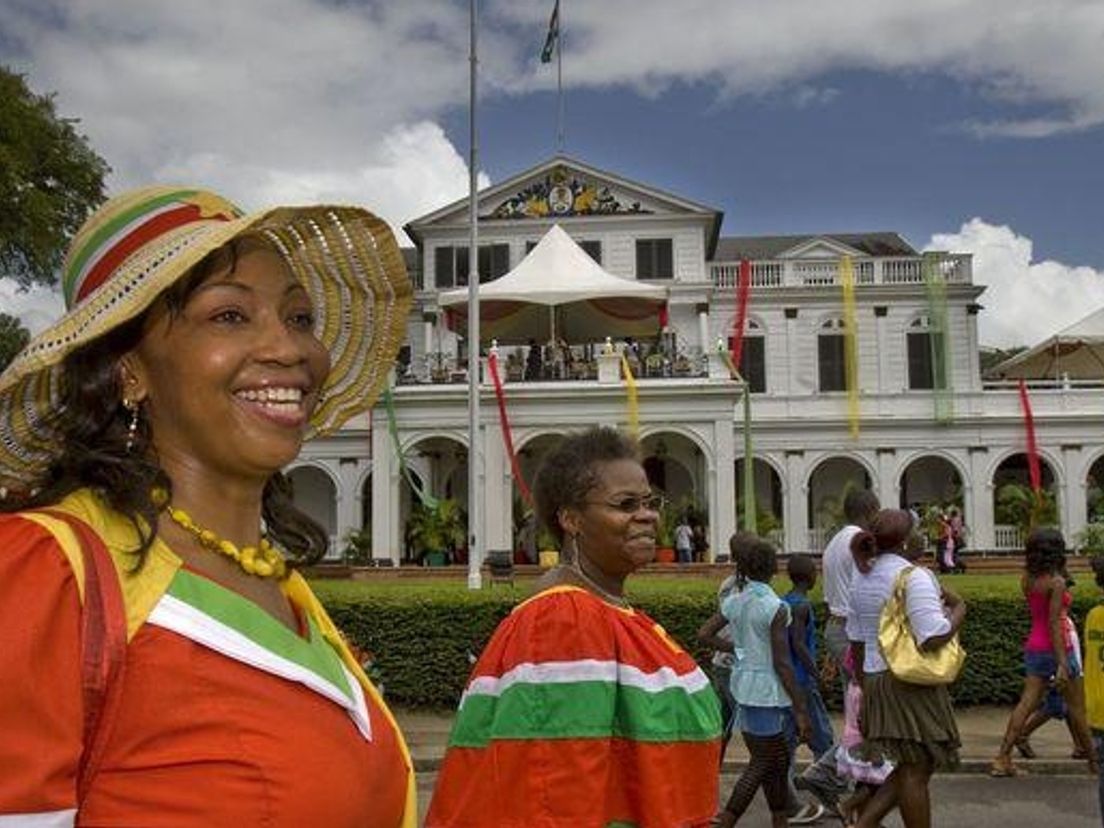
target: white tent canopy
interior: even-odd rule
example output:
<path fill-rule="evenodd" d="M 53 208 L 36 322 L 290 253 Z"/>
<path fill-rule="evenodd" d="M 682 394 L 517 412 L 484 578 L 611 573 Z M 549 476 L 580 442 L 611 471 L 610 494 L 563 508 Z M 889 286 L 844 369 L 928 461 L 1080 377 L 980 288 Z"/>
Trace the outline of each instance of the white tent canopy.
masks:
<path fill-rule="evenodd" d="M 616 335 L 654 335 L 659 330 L 659 314 L 667 299 L 667 288 L 617 276 L 606 271 L 558 225 L 554 225 L 533 249 L 515 268 L 496 280 L 479 285 L 481 333 L 484 339 L 496 338 L 505 341 L 545 340 L 561 334 L 571 342 Z M 450 315 L 460 330 L 466 326 L 465 314 L 455 313 L 468 304 L 468 291 L 466 287 L 440 293 L 440 306 L 455 312 Z M 535 307 L 562 308 L 557 321 L 555 312 Z"/>
<path fill-rule="evenodd" d="M 1099 380 L 1104 379 L 1104 308 L 1101 308 L 1028 349 L 995 366 L 991 371 L 992 375 L 1009 379 L 1044 379 Z"/>

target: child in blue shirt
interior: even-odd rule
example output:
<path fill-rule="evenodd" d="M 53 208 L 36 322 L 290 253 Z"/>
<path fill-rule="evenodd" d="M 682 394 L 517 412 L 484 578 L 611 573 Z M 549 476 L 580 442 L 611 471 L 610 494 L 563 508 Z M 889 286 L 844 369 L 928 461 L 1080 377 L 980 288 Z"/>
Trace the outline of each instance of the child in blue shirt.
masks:
<path fill-rule="evenodd" d="M 807 743 L 817 759 L 834 745 L 834 736 L 830 720 L 818 686 L 818 671 L 816 659 L 815 619 L 808 593 L 814 586 L 817 578 L 816 566 L 812 558 L 806 555 L 791 555 L 788 561 L 787 572 L 793 588 L 781 598 L 789 606 L 792 620 L 788 630 L 789 647 L 797 685 L 804 699 L 811 725 L 811 736 Z M 792 727 L 788 733 L 792 751 L 796 751 L 797 744 L 796 733 Z M 791 753 L 791 770 L 793 767 L 793 754 Z"/>

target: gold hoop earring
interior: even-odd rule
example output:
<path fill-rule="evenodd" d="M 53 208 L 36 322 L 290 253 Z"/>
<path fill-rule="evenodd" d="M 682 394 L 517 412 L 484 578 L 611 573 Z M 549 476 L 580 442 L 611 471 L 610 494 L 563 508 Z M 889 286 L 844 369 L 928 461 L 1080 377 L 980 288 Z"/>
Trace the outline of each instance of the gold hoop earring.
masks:
<path fill-rule="evenodd" d="M 128 425 L 125 449 L 128 454 L 132 452 L 133 447 L 136 441 L 136 437 L 139 425 L 140 413 L 140 404 L 137 400 L 123 399 L 123 405 L 130 413 L 130 420 Z"/>

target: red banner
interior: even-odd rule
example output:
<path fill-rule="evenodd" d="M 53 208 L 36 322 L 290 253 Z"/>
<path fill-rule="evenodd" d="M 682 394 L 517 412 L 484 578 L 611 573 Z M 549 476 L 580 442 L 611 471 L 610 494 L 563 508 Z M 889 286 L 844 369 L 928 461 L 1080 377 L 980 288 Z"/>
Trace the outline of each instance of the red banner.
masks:
<path fill-rule="evenodd" d="M 1031 405 L 1026 384 L 1024 379 L 1019 379 L 1019 392 L 1026 434 L 1026 440 L 1028 468 L 1031 488 L 1036 493 L 1040 492 L 1042 486 L 1040 462 L 1037 445 Z"/>
<path fill-rule="evenodd" d="M 733 364 L 738 371 L 740 366 L 750 289 L 751 275 L 751 263 L 745 259 L 740 262 L 737 286 L 737 306 L 733 334 L 733 344 L 731 350 Z"/>
<path fill-rule="evenodd" d="M 522 475 L 520 467 L 513 443 L 512 434 L 507 413 L 505 395 L 498 368 L 497 354 L 492 350 L 488 358 L 488 367 L 494 387 L 499 413 L 501 428 L 513 475 L 524 503 L 529 507 L 533 508 L 533 498 Z"/>

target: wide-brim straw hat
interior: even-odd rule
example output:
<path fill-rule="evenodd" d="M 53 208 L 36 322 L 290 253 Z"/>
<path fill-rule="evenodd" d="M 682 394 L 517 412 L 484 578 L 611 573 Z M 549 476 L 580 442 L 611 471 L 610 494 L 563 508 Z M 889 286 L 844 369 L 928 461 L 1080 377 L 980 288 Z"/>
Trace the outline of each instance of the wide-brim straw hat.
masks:
<path fill-rule="evenodd" d="M 308 437 L 332 432 L 352 416 L 371 408 L 386 381 L 403 338 L 413 293 L 401 254 L 388 224 L 366 210 L 349 206 L 278 207 L 247 215 L 217 194 L 193 188 L 160 186 L 134 190 L 109 200 L 87 220 L 72 242 L 63 268 L 62 285 L 68 312 L 56 324 L 30 341 L 0 376 L 0 488 L 33 488 L 62 449 L 54 425 L 61 413 L 62 363 L 70 354 L 146 311 L 158 296 L 213 251 L 246 232 L 268 238 L 310 294 L 317 315 L 316 334 L 330 353 L 331 368 L 310 423 Z"/>

